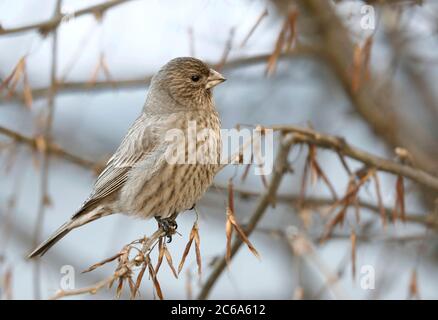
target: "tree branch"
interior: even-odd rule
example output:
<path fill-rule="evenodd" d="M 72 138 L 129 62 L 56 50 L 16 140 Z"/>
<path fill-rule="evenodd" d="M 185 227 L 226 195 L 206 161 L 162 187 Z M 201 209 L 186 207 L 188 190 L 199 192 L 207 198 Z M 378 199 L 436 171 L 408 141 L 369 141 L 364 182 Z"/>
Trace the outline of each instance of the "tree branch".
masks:
<path fill-rule="evenodd" d="M 358 115 L 362 117 L 373 131 L 385 141 L 391 148 L 402 147 L 408 149 L 411 153 L 416 155 L 416 160 L 420 168 L 427 170 L 433 170 L 437 168 L 436 160 L 430 155 L 411 137 L 401 135 L 397 127 L 407 127 L 405 119 L 394 112 L 392 105 L 397 105 L 391 101 L 388 94 L 376 94 L 376 86 L 378 75 L 374 75 L 370 71 L 368 80 L 363 82 L 356 92 L 352 86 L 351 72 L 353 61 L 354 44 L 351 39 L 350 35 L 341 18 L 337 15 L 330 2 L 323 0 L 301 0 L 300 3 L 303 9 L 313 18 L 313 23 L 318 27 L 320 38 L 317 39 L 322 43 L 323 54 L 328 66 L 332 69 L 334 74 L 338 79 Z M 391 87 L 384 92 L 391 92 Z"/>
<path fill-rule="evenodd" d="M 46 146 L 47 150 L 49 153 L 63 158 L 68 161 L 78 165 L 87 169 L 97 170 L 99 166 L 95 162 L 87 160 L 66 151 L 59 146 L 53 143 L 48 142 Z M 7 136 L 14 140 L 18 143 L 21 143 L 26 145 L 33 149 L 37 150 L 37 142 L 35 138 L 31 138 L 9 129 L 0 126 L 0 134 Z"/>
<path fill-rule="evenodd" d="M 116 80 L 107 81 L 109 80 L 97 81 L 92 84 L 88 82 L 69 82 L 59 83 L 57 89 L 57 94 L 80 92 L 87 92 L 105 90 L 114 90 L 114 88 L 122 89 L 123 88 L 143 88 L 149 85 L 153 75 L 147 75 L 136 79 Z M 256 56 L 238 58 L 229 60 L 224 64 L 223 69 L 234 69 L 256 64 L 265 63 L 271 54 L 261 54 Z M 292 52 L 284 53 L 279 57 L 282 59 L 289 59 L 314 55 L 318 55 L 320 51 L 317 47 L 302 46 L 294 49 Z M 23 92 L 16 92 L 10 97 L 0 97 L 0 102 L 23 101 L 24 97 Z M 32 90 L 32 97 L 35 99 L 48 96 L 49 88 L 41 87 Z M 216 63 L 208 63 L 214 66 Z"/>
<path fill-rule="evenodd" d="M 45 35 L 51 32 L 57 28 L 61 23 L 64 18 L 72 13 L 63 14 L 59 13 L 50 19 L 45 21 L 33 24 L 12 28 L 5 29 L 0 27 L 0 35 L 7 35 L 20 33 L 30 31 L 37 30 L 41 33 Z M 132 0 L 112 0 L 96 5 L 85 8 L 74 12 L 74 18 L 76 18 L 90 14 L 93 14 L 97 16 L 101 16 L 107 10 L 111 8 L 130 1 Z"/>
<path fill-rule="evenodd" d="M 326 149 L 331 149 L 341 154 L 357 160 L 371 167 L 374 167 L 379 170 L 406 177 L 437 192 L 438 192 L 438 178 L 420 169 L 382 158 L 361 150 L 347 143 L 344 138 L 324 134 L 308 129 L 287 125 L 283 126 L 273 126 L 272 129 L 284 132 L 294 132 L 296 141 L 298 143 L 302 143 L 313 144 Z"/>
<path fill-rule="evenodd" d="M 57 71 L 58 35 L 58 31 L 53 32 L 52 42 L 50 84 L 50 89 L 47 98 L 47 115 L 44 123 L 43 138 L 45 142 L 51 141 L 52 137 L 53 118 L 54 114 L 56 92 L 57 88 L 57 81 L 56 77 Z M 45 214 L 49 199 L 48 191 L 49 185 L 49 172 L 50 158 L 48 150 L 44 149 L 42 152 L 41 179 L 40 184 L 40 198 L 34 230 L 33 246 L 36 247 L 41 236 L 41 232 L 43 227 Z M 34 270 L 34 291 L 35 299 L 39 300 L 41 296 L 41 282 L 40 261 L 36 259 L 33 264 Z M 57 0 L 55 7 L 54 18 L 60 15 L 62 0 Z"/>
<path fill-rule="evenodd" d="M 69 296 L 85 294 L 87 293 L 94 294 L 106 286 L 108 286 L 114 281 L 127 275 L 131 270 L 137 266 L 139 262 L 134 257 L 125 264 L 120 267 L 110 276 L 90 286 L 78 289 L 68 290 L 62 290 L 58 291 L 55 295 L 50 298 L 50 300 L 54 300 Z M 142 245 L 141 252 L 145 256 L 152 250 L 158 240 L 166 235 L 165 231 L 161 228 L 160 228 L 154 232 L 152 236 L 144 241 Z"/>

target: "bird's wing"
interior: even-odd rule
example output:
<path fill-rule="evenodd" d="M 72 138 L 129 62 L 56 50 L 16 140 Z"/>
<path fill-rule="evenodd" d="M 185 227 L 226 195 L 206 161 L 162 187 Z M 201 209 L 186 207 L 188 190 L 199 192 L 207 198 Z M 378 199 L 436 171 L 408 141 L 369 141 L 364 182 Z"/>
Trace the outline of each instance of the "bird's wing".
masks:
<path fill-rule="evenodd" d="M 110 159 L 96 181 L 94 187 L 93 191 L 81 208 L 72 218 L 76 218 L 86 212 L 102 199 L 121 189 L 127 180 L 130 170 L 137 164 L 143 160 L 155 149 L 158 140 L 151 125 L 151 121 L 147 119 L 142 114 L 134 123 L 123 140 L 121 144 L 115 153 Z"/>

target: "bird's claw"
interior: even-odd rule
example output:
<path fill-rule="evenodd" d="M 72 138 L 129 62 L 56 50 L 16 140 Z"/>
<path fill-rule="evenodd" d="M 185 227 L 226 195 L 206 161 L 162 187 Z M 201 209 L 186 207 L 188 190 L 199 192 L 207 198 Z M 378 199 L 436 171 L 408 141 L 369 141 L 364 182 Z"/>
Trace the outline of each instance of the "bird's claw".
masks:
<path fill-rule="evenodd" d="M 176 221 L 175 220 L 171 218 L 167 218 L 163 219 L 158 217 L 154 217 L 157 221 L 160 228 L 162 228 L 165 233 L 165 235 L 167 239 L 167 243 L 169 243 L 172 241 L 172 237 L 173 235 L 176 231 L 178 226 Z"/>

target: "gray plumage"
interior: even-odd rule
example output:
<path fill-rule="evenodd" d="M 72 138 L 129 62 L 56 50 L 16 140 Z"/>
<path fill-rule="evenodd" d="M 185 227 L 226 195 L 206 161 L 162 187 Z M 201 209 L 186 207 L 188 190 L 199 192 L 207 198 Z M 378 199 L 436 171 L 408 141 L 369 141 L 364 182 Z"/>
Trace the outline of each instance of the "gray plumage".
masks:
<path fill-rule="evenodd" d="M 220 120 L 212 99 L 211 88 L 225 80 L 219 73 L 211 69 L 200 60 L 193 58 L 176 58 L 167 63 L 152 79 L 148 95 L 142 112 L 131 127 L 117 150 L 110 159 L 95 183 L 93 191 L 78 212 L 49 238 L 31 253 L 29 257 L 41 256 L 51 247 L 71 230 L 102 217 L 116 212 L 143 218 L 158 217 L 164 219 L 191 208 L 203 194 L 211 183 L 219 167 L 220 150 L 221 146 L 220 135 Z M 169 130 L 178 129 L 186 134 L 190 121 L 195 121 L 197 131 L 209 129 L 214 148 L 213 153 L 216 161 L 205 164 L 190 164 L 184 163 L 170 164 L 166 157 L 171 142 L 165 140 L 166 134 Z M 190 151 L 186 145 L 185 156 Z"/>

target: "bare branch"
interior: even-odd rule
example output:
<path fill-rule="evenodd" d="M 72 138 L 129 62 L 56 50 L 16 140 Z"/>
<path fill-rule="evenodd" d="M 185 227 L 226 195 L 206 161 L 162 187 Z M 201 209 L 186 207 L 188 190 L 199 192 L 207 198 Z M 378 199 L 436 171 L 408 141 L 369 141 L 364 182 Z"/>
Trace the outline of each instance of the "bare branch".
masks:
<path fill-rule="evenodd" d="M 418 144 L 413 138 L 408 135 L 401 135 L 399 127 L 408 128 L 406 121 L 401 115 L 394 112 L 393 107 L 396 103 L 389 98 L 388 94 L 382 95 L 376 94 L 375 85 L 378 75 L 369 72 L 368 81 L 362 81 L 362 86 L 356 91 L 352 89 L 351 82 L 350 71 L 353 63 L 354 47 L 351 37 L 341 18 L 337 15 L 335 10 L 328 1 L 317 0 L 299 0 L 304 12 L 308 13 L 312 19 L 313 24 L 322 32 L 318 34 L 322 37 L 319 39 L 322 44 L 323 57 L 339 81 L 350 100 L 354 109 L 377 135 L 381 137 L 391 148 L 402 147 L 409 149 L 411 153 L 416 155 L 418 166 L 425 170 L 431 170 L 436 169 L 436 162 L 433 156 L 429 154 L 422 148 Z M 392 87 L 385 90 L 386 92 L 394 89 Z"/>
<path fill-rule="evenodd" d="M 65 159 L 70 162 L 74 163 L 85 168 L 93 170 L 97 170 L 98 167 L 96 163 L 82 158 L 70 153 L 70 152 L 66 151 L 57 145 L 53 143 L 47 143 L 46 147 L 48 153 L 61 157 Z M 37 149 L 37 145 L 36 138 L 31 138 L 9 129 L 0 126 L 0 134 L 7 136 L 19 143 L 22 143 L 27 145 L 33 149 Z"/>
<path fill-rule="evenodd" d="M 45 35 L 51 32 L 57 28 L 61 23 L 66 15 L 62 15 L 60 12 L 52 18 L 48 20 L 41 22 L 24 26 L 12 28 L 0 28 L 0 35 L 7 35 L 14 34 L 36 30 Z M 105 11 L 111 8 L 130 1 L 132 0 L 112 0 L 96 5 L 92 6 L 79 10 L 74 13 L 75 18 L 91 14 L 98 16 L 102 16 Z"/>
<path fill-rule="evenodd" d="M 273 126 L 272 128 L 279 131 L 296 133 L 295 138 L 297 143 L 308 143 L 316 145 L 323 148 L 330 149 L 349 157 L 357 160 L 369 166 L 374 167 L 379 170 L 406 177 L 414 181 L 435 191 L 438 191 L 438 178 L 422 170 L 390 160 L 382 158 L 361 150 L 349 144 L 342 138 L 320 133 L 312 130 L 293 126 L 286 125 L 284 126 Z"/>
<path fill-rule="evenodd" d="M 149 85 L 153 75 L 147 75 L 143 77 L 135 79 L 104 81 L 96 81 L 91 87 L 89 81 L 77 82 L 66 82 L 58 84 L 57 94 L 77 92 L 84 92 L 104 90 L 114 90 L 114 87 L 121 89 L 124 88 L 143 88 Z M 245 67 L 251 65 L 265 63 L 271 54 L 261 54 L 248 57 L 237 58 L 228 60 L 223 66 L 222 70 Z M 282 53 L 278 58 L 285 59 L 292 59 L 298 57 L 305 57 L 319 54 L 319 49 L 315 47 L 297 46 L 292 52 Z M 14 93 L 10 98 L 0 97 L 0 103 L 15 101 L 24 101 L 24 92 Z M 34 99 L 46 97 L 50 88 L 34 88 L 31 93 Z M 210 65 L 214 65 L 216 63 L 209 63 Z"/>
<path fill-rule="evenodd" d="M 134 258 L 129 260 L 127 264 L 122 267 L 117 269 L 112 275 L 90 286 L 84 288 L 69 290 L 62 290 L 58 291 L 55 295 L 50 298 L 52 300 L 58 299 L 69 296 L 85 294 L 87 293 L 94 294 L 103 288 L 108 286 L 116 280 L 125 276 L 130 270 L 138 265 L 138 261 Z M 154 234 L 143 243 L 141 251 L 143 255 L 147 255 L 152 249 L 160 238 L 164 237 L 166 233 L 160 227 Z"/>
<path fill-rule="evenodd" d="M 57 81 L 56 77 L 57 73 L 58 34 L 56 30 L 53 34 L 52 43 L 51 59 L 50 88 L 49 94 L 47 98 L 47 115 L 45 120 L 44 118 L 44 126 L 42 138 L 46 145 L 52 138 L 53 117 L 54 113 L 56 92 L 57 88 Z M 44 147 L 42 157 L 40 191 L 40 200 L 38 208 L 36 221 L 34 229 L 34 233 L 33 246 L 36 247 L 40 239 L 44 221 L 45 212 L 49 202 L 48 187 L 49 189 L 49 167 L 50 157 L 46 147 L 45 149 Z M 33 277 L 34 283 L 34 291 L 35 299 L 39 300 L 41 295 L 41 279 L 40 264 L 39 260 L 35 260 L 33 265 L 34 269 Z M 60 15 L 61 6 L 62 0 L 57 0 L 54 15 L 55 18 Z"/>

